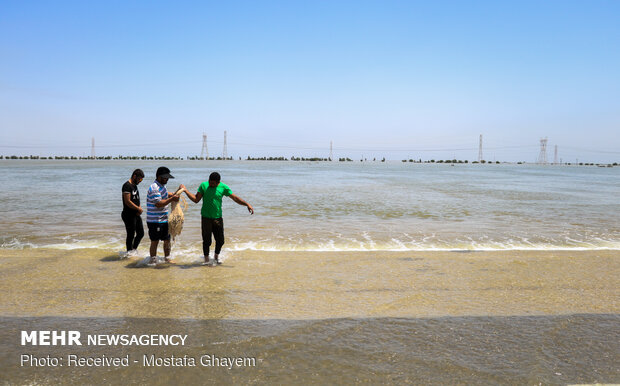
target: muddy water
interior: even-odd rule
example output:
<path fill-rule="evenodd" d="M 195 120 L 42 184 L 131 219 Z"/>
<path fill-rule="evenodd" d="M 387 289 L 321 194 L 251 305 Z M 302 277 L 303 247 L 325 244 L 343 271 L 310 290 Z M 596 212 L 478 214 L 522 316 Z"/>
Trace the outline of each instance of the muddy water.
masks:
<path fill-rule="evenodd" d="M 192 255 L 180 259 L 178 265 L 139 269 L 132 260 L 119 260 L 112 252 L 94 249 L 62 250 L 32 249 L 28 250 L 5 250 L 0 253 L 2 340 L 0 353 L 1 380 L 23 384 L 82 383 L 97 379 L 97 383 L 146 382 L 158 384 L 243 382 L 314 383 L 384 382 L 393 383 L 547 383 L 620 382 L 620 288 L 618 280 L 620 261 L 616 251 L 564 252 L 348 252 L 237 252 L 229 254 L 221 267 L 201 267 Z M 184 346 L 20 346 L 21 330 L 78 330 L 81 334 L 188 335 Z M 129 356 L 130 366 L 67 366 L 68 355 L 90 358 Z M 22 355 L 58 357 L 66 365 L 55 367 L 21 365 Z M 247 358 L 246 366 L 228 366 L 223 358 Z M 184 361 L 185 365 L 150 365 L 155 360 Z M 188 358 L 194 358 L 195 366 L 187 365 Z"/>

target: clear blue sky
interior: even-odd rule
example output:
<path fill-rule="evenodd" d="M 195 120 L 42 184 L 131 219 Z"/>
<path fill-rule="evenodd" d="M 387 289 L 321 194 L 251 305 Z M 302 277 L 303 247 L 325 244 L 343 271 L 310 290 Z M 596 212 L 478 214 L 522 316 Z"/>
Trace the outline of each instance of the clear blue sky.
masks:
<path fill-rule="evenodd" d="M 231 156 L 292 155 L 327 157 L 333 140 L 335 156 L 403 158 L 446 158 L 477 159 L 478 136 L 483 133 L 486 159 L 533 162 L 538 155 L 540 137 L 549 137 L 549 159 L 556 144 L 564 161 L 620 161 L 620 1 L 310 1 L 185 2 L 131 1 L 0 1 L 0 155 L 61 154 L 90 155 L 91 137 L 95 137 L 98 155 L 199 155 L 203 130 L 208 135 L 210 155 L 221 155 L 224 129 L 228 131 L 228 151 Z"/>

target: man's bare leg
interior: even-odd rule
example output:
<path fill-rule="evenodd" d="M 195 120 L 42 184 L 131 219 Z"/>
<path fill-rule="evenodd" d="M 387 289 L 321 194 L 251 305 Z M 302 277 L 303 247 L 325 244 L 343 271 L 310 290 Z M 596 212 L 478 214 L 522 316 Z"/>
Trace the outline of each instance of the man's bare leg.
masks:
<path fill-rule="evenodd" d="M 171 251 L 171 244 L 170 240 L 165 240 L 163 246 L 164 244 L 164 255 L 165 261 L 170 263 L 174 263 L 174 261 L 169 258 Z"/>
<path fill-rule="evenodd" d="M 208 254 L 207 256 L 204 256 L 204 262 L 200 265 L 211 267 L 215 266 L 210 262 Z"/>
<path fill-rule="evenodd" d="M 151 240 L 150 250 L 150 254 L 151 260 L 150 258 L 150 263 L 156 263 L 156 257 L 158 244 L 158 240 Z"/>

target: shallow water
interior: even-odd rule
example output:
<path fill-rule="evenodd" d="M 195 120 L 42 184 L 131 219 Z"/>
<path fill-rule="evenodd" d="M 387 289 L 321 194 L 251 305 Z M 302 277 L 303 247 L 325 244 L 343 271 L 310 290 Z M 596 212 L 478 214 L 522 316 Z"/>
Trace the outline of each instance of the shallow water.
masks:
<path fill-rule="evenodd" d="M 573 250 L 620 249 L 620 202 L 616 199 L 620 186 L 620 168 L 517 165 L 456 165 L 366 162 L 362 163 L 332 163 L 245 161 L 16 161 L 4 160 L 0 183 L 6 191 L 29 192 L 19 199 L 4 194 L 0 200 L 5 212 L 5 231 L 0 237 L 1 248 L 47 247 L 64 248 L 122 248 L 124 244 L 124 229 L 120 219 L 121 203 L 120 188 L 133 169 L 139 167 L 145 169 L 146 177 L 140 188 L 143 206 L 155 169 L 162 164 L 169 166 L 176 178 L 168 184 L 172 191 L 181 182 L 194 191 L 210 172 L 219 171 L 232 190 L 256 208 L 254 216 L 228 199 L 223 200 L 228 250 L 314 251 L 391 250 Z M 186 253 L 200 253 L 200 206 L 190 203 L 183 232 L 175 249 Z"/>
<path fill-rule="evenodd" d="M 227 254 L 222 266 L 211 268 L 200 265 L 200 258 L 193 256 L 178 258 L 176 265 L 163 265 L 156 268 L 135 268 L 138 258 L 121 260 L 112 252 L 94 249 L 71 250 L 30 249 L 0 251 L 0 260 L 3 276 L 0 292 L 4 294 L 0 309 L 0 315 L 10 316 L 149 317 L 202 319 L 303 319 L 389 317 L 408 317 L 546 315 L 584 313 L 615 313 L 620 311 L 620 292 L 617 274 L 620 270 L 618 251 L 575 251 L 539 252 L 507 251 L 466 253 L 450 252 L 288 252 L 242 251 Z"/>
<path fill-rule="evenodd" d="M 580 168 L 522 165 L 419 165 L 395 163 L 203 162 L 178 161 L 166 162 L 176 177 L 170 189 L 182 182 L 194 191 L 212 170 L 218 170 L 234 192 L 254 205 L 255 216 L 227 199 L 223 205 L 227 239 L 222 266 L 211 268 L 200 266 L 199 205 L 189 206 L 183 233 L 172 248 L 177 264 L 138 269 L 135 264 L 147 253 L 144 240 L 137 257 L 119 261 L 118 252 L 124 248 L 120 188 L 133 169 L 141 166 L 148 176 L 140 186 L 143 205 L 148 184 L 160 162 L 96 161 L 0 161 L 6 172 L 0 176 L 5 191 L 29 191 L 18 199 L 5 193 L 0 200 L 5 212 L 0 251 L 0 381 L 12 384 L 141 383 L 315 383 L 517 384 L 620 383 L 620 213 L 618 168 Z M 22 347 L 18 336 L 22 329 L 77 330 L 85 334 L 188 334 L 188 346 Z M 126 367 L 20 368 L 20 355 L 130 356 L 139 363 Z M 155 367 L 139 364 L 144 354 L 161 357 L 186 356 L 251 357 L 258 361 L 253 367 Z"/>
<path fill-rule="evenodd" d="M 609 339 L 620 335 L 620 318 L 616 315 L 587 315 L 512 317 L 379 318 L 306 320 L 192 320 L 124 318 L 12 318 L 0 317 L 3 328 L 0 332 L 0 381 L 16 384 L 69 384 L 82 383 L 115 384 L 123 383 L 152 384 L 227 384 L 231 383 L 326 384 L 376 383 L 399 384 L 530 384 L 619 383 L 618 362 L 619 340 Z M 70 354 L 86 357 L 117 356 L 129 355 L 133 365 L 126 367 L 98 368 L 88 367 L 24 368 L 17 365 L 21 351 L 9 342 L 23 329 L 39 329 L 56 330 L 69 328 L 88 334 L 188 334 L 187 345 L 182 347 L 88 347 L 30 348 L 27 353 L 42 358 L 52 352 L 55 357 L 65 357 Z M 161 357 L 195 357 L 196 367 L 155 367 L 142 365 L 143 355 Z M 204 354 L 213 357 L 255 358 L 255 366 L 225 367 L 202 366 L 199 361 Z"/>
<path fill-rule="evenodd" d="M 207 268 L 190 258 L 174 266 L 135 269 L 135 260 L 120 260 L 108 251 L 93 249 L 60 250 L 38 249 L 1 251 L 0 312 L 0 381 L 22 384 L 131 383 L 177 384 L 182 383 L 346 383 L 517 384 L 618 383 L 620 379 L 620 291 L 618 280 L 620 261 L 616 251 L 525 252 L 521 251 L 485 252 L 281 252 L 241 251 L 230 254 L 219 268 Z M 22 330 L 77 330 L 83 334 L 188 334 L 186 346 L 20 346 L 19 341 Z M 51 367 L 20 366 L 21 354 L 68 359 L 69 354 L 85 357 L 132 357 L 129 367 Z M 255 366 L 218 367 L 214 366 L 177 367 L 144 365 L 144 355 L 160 358 L 211 357 L 255 358 Z"/>

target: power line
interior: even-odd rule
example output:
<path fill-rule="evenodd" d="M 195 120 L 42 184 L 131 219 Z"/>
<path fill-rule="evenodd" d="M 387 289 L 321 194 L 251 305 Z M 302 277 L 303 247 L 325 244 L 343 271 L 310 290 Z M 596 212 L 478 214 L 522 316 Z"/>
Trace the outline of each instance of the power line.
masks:
<path fill-rule="evenodd" d="M 377 152 L 381 151 L 388 152 L 417 152 L 440 151 L 469 151 L 477 149 L 475 148 L 435 148 L 427 149 L 419 148 L 415 149 L 409 148 L 367 148 L 345 147 L 334 147 L 335 150 L 350 151 L 362 151 Z M 190 144 L 195 144 L 199 141 L 194 140 L 192 141 L 181 141 L 171 142 L 123 144 L 96 145 L 99 148 L 111 148 L 132 147 L 136 148 L 162 146 L 166 146 Z M 283 145 L 261 144 L 242 142 L 226 142 L 234 145 L 249 146 L 267 148 L 278 148 L 323 151 L 324 147 L 308 147 L 292 145 Z M 0 145 L 0 148 L 69 148 L 84 149 L 89 145 L 66 145 L 58 144 L 56 145 Z M 517 145 L 513 146 L 508 146 L 488 147 L 485 149 L 490 150 L 518 148 L 531 148 L 531 145 Z M 225 143 L 222 141 L 212 140 L 211 143 Z M 620 152 L 609 152 L 616 153 L 620 154 Z"/>
<path fill-rule="evenodd" d="M 616 154 L 620 154 L 620 151 L 608 151 L 589 149 L 578 148 L 565 146 L 563 148 L 577 151 L 588 152 L 597 153 Z"/>
<path fill-rule="evenodd" d="M 472 147 L 458 147 L 442 148 L 438 147 L 430 148 L 387 148 L 351 147 L 334 147 L 330 146 L 332 151 L 353 151 L 376 152 L 433 152 L 456 151 L 472 151 L 476 149 Z M 199 140 L 182 140 L 180 141 L 170 141 L 139 143 L 99 143 L 96 147 L 101 149 L 124 148 L 139 148 L 163 146 L 167 147 L 180 145 L 197 144 Z M 56 148 L 75 149 L 81 149 L 85 150 L 88 146 L 92 149 L 92 137 L 91 140 L 91 145 L 59 144 L 33 145 L 10 145 L 0 144 L 0 148 L 9 149 L 52 149 Z M 229 143 L 238 146 L 249 146 L 257 148 L 267 148 L 282 149 L 303 150 L 324 151 L 324 147 L 316 146 L 317 147 L 309 146 L 287 145 L 248 143 L 243 141 Z M 581 152 L 611 154 L 615 155 L 620 154 L 620 151 L 602 150 L 565 146 L 562 148 L 573 151 Z M 510 145 L 506 146 L 485 147 L 485 150 L 522 149 L 533 148 L 533 145 Z M 225 143 L 222 141 L 212 140 L 211 143 Z M 480 146 L 476 150 L 480 150 Z"/>
<path fill-rule="evenodd" d="M 425 149 L 417 148 L 419 149 L 403 148 L 365 148 L 343 147 L 334 147 L 333 149 L 345 151 L 362 151 L 377 152 L 381 151 L 388 152 L 416 152 L 439 151 L 467 151 L 476 150 L 476 148 L 439 148 Z M 308 150 L 315 150 L 319 151 L 325 149 L 321 147 L 308 147 L 285 145 L 252 144 L 240 142 L 234 142 L 230 144 L 248 146 L 263 147 L 284 148 Z M 485 148 L 491 150 L 515 148 L 532 148 L 532 145 L 518 145 L 514 146 L 507 146 L 491 147 Z"/>
<path fill-rule="evenodd" d="M 143 144 L 141 143 L 126 144 L 121 144 L 97 145 L 98 148 L 105 148 L 128 147 L 140 147 L 172 145 L 189 144 L 194 144 L 198 141 L 184 141 L 170 142 L 148 143 Z M 76 148 L 83 149 L 89 146 L 87 145 L 74 145 L 52 144 L 48 144 L 46 145 L 0 145 L 0 147 L 5 148 L 48 148 L 52 147 L 61 148 Z"/>

